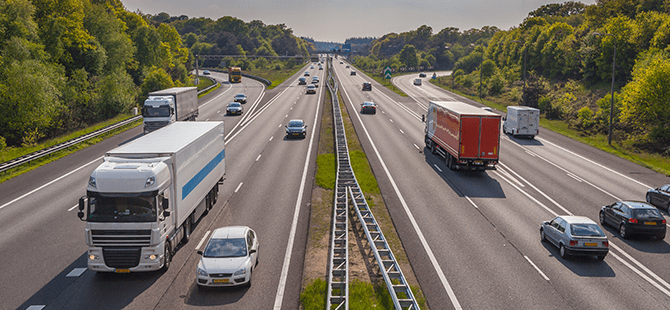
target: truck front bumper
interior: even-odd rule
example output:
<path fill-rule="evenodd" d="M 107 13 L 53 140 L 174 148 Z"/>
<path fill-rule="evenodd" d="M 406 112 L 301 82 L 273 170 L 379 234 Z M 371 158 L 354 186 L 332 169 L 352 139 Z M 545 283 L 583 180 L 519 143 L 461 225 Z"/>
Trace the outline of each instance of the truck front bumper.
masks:
<path fill-rule="evenodd" d="M 89 247 L 87 260 L 89 270 L 100 272 L 108 272 L 123 273 L 138 272 L 155 271 L 162 268 L 164 259 L 164 242 L 154 247 Z"/>

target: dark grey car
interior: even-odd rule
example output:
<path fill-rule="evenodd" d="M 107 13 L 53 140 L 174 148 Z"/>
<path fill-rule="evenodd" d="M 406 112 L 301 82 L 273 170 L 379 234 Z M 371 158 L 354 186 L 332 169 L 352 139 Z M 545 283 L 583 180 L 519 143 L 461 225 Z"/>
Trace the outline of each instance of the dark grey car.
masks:
<path fill-rule="evenodd" d="M 559 252 L 562 259 L 572 255 L 589 256 L 597 256 L 601 261 L 605 258 L 609 250 L 609 245 L 607 237 L 599 226 L 589 218 L 581 216 L 558 216 L 551 221 L 542 223 L 540 227 L 540 237 L 543 242 L 547 241 L 559 248 Z"/>
<path fill-rule="evenodd" d="M 306 136 L 306 131 L 307 125 L 305 125 L 303 120 L 299 119 L 293 119 L 295 120 L 290 120 L 287 126 L 286 127 L 286 134 L 287 138 L 296 137 L 301 138 L 305 138 Z"/>
<path fill-rule="evenodd" d="M 670 213 L 670 184 L 654 189 L 649 189 L 646 195 L 646 200 L 648 203 L 660 208 L 664 209 Z"/>
<path fill-rule="evenodd" d="M 666 233 L 666 221 L 658 209 L 644 202 L 634 201 L 619 201 L 609 205 L 603 206 L 599 214 L 599 220 L 602 225 L 608 224 L 619 229 L 620 236 L 625 239 L 637 234 L 642 235 L 651 235 L 660 240 L 664 240 Z"/>

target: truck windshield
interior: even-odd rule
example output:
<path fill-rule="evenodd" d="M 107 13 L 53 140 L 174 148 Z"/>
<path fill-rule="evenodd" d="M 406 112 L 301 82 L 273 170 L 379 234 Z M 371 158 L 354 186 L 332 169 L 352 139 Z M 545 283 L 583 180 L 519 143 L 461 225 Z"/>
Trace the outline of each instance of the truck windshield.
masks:
<path fill-rule="evenodd" d="M 157 107 L 147 106 L 144 107 L 144 111 L 143 116 L 148 117 L 167 117 L 171 116 L 170 113 L 170 107 L 167 105 L 162 105 Z"/>
<path fill-rule="evenodd" d="M 92 222 L 152 222 L 156 221 L 157 214 L 156 209 L 156 192 L 143 193 L 132 195 L 101 195 L 100 193 L 88 192 L 89 206 L 87 221 Z"/>

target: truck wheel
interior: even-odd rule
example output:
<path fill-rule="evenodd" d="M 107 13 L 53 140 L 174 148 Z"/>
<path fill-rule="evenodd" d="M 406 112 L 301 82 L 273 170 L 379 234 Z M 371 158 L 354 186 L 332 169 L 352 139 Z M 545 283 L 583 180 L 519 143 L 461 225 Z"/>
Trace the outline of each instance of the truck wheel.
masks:
<path fill-rule="evenodd" d="M 431 141 L 430 146 L 431 154 L 436 154 L 436 152 L 435 143 Z"/>
<path fill-rule="evenodd" d="M 163 271 L 167 271 L 169 269 L 171 262 L 172 256 L 170 243 L 168 242 L 167 241 L 164 250 L 164 262 L 163 266 L 161 270 Z"/>

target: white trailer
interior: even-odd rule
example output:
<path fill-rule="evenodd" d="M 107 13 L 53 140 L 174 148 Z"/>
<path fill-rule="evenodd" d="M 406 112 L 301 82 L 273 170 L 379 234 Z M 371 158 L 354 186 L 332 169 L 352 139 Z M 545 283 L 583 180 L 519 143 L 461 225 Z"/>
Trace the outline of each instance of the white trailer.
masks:
<path fill-rule="evenodd" d="M 166 126 L 177 121 L 195 121 L 199 114 L 199 110 L 197 94 L 197 87 L 174 87 L 172 88 L 151 92 L 145 101 L 143 107 L 144 129 L 145 134 Z"/>
<path fill-rule="evenodd" d="M 528 137 L 532 139 L 539 134 L 539 126 L 540 110 L 535 108 L 523 106 L 507 106 L 507 114 L 504 119 L 503 128 L 503 132 L 512 134 L 515 137 L 519 136 Z"/>
<path fill-rule="evenodd" d="M 223 183 L 225 172 L 224 122 L 177 122 L 107 152 L 102 163 L 93 172 L 88 180 L 87 194 L 80 199 L 78 216 L 87 222 L 85 234 L 88 247 L 88 268 L 93 271 L 123 273 L 168 269 L 174 248 L 181 242 L 188 242 L 193 226 L 201 216 L 216 203 L 219 185 Z"/>

